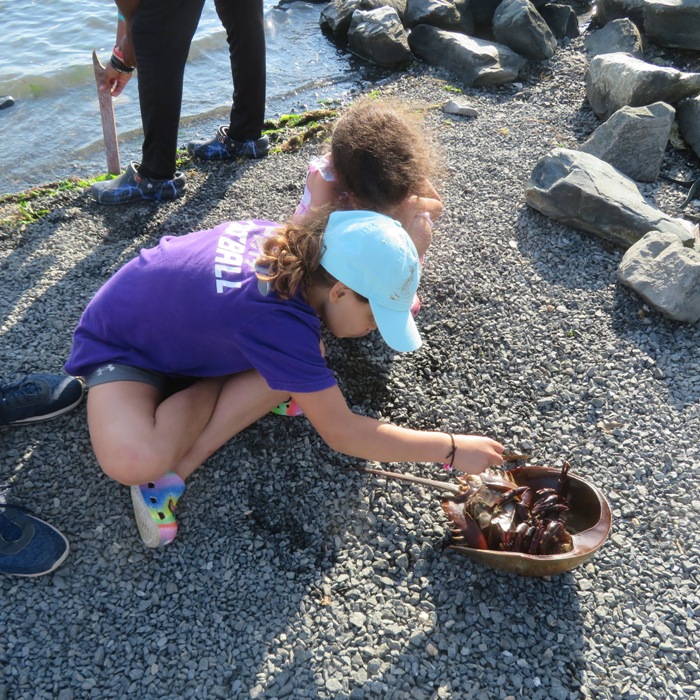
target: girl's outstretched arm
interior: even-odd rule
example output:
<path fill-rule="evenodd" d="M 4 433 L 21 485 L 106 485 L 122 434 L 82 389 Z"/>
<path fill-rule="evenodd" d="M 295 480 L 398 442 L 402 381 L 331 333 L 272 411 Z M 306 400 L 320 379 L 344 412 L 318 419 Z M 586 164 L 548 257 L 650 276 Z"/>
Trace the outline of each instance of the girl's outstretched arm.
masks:
<path fill-rule="evenodd" d="M 352 413 L 337 386 L 319 392 L 292 395 L 294 399 L 327 444 L 333 449 L 348 455 L 372 461 L 385 462 L 430 462 L 445 463 L 451 461 L 452 439 L 448 433 L 412 430 Z M 496 441 L 483 436 L 467 435 L 453 435 L 456 449 L 452 463 L 455 468 L 470 473 L 479 473 L 489 467 L 501 464 L 504 447 Z"/>
<path fill-rule="evenodd" d="M 425 254 L 432 240 L 432 228 L 442 214 L 443 206 L 441 198 L 431 183 L 426 179 L 419 193 L 409 195 L 396 209 L 392 215 L 399 221 L 415 243 L 420 259 Z"/>
<path fill-rule="evenodd" d="M 315 210 L 324 209 L 330 206 L 336 202 L 338 198 L 338 194 L 335 181 L 326 179 L 318 168 L 313 168 L 308 172 L 306 182 L 304 197 L 294 214 L 293 218 L 294 224 L 303 224 L 307 219 Z"/>

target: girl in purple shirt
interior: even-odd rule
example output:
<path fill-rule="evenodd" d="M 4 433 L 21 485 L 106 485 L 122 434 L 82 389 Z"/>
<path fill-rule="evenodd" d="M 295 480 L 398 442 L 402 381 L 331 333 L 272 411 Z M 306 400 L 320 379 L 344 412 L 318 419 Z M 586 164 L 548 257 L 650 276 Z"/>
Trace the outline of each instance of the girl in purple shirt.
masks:
<path fill-rule="evenodd" d="M 88 388 L 88 421 L 94 452 L 105 474 L 130 487 L 139 531 L 147 547 L 169 544 L 178 532 L 173 509 L 184 490 L 184 480 L 225 442 L 291 396 L 331 449 L 371 461 L 447 461 L 460 470 L 476 473 L 501 462 L 502 444 L 485 437 L 410 430 L 353 413 L 343 398 L 321 349 L 321 322 L 337 337 L 361 337 L 377 329 L 392 349 L 402 352 L 416 349 L 422 344 L 410 309 L 421 271 L 414 242 L 395 219 L 369 211 L 336 211 L 326 220 L 283 226 L 264 221 L 227 222 L 209 230 L 178 237 L 164 237 L 155 248 L 144 251 L 115 274 L 89 303 L 78 325 L 66 370 L 73 375 L 85 377 Z"/>

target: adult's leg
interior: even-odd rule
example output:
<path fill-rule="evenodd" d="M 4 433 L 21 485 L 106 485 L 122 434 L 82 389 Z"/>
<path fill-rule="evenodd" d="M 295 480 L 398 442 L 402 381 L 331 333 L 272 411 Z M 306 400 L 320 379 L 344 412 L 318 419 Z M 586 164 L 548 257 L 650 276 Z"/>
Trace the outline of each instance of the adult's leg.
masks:
<path fill-rule="evenodd" d="M 93 448 L 100 466 L 107 475 L 124 485 L 134 485 L 156 480 L 168 473 L 193 446 L 211 418 L 224 382 L 223 378 L 209 378 L 201 380 L 163 400 L 161 393 L 155 386 L 137 381 L 117 381 L 95 386 L 90 389 L 87 402 L 88 422 Z"/>
<path fill-rule="evenodd" d="M 141 166 L 138 174 L 148 178 L 166 180 L 173 178 L 176 168 L 176 155 L 185 66 L 191 42 L 201 16 L 204 0 L 142 0 L 133 18 L 132 25 L 132 38 L 137 61 L 139 98 L 144 137 Z"/>
<path fill-rule="evenodd" d="M 237 141 L 255 140 L 260 137 L 264 121 L 266 88 L 265 39 L 263 9 L 262 0 L 215 0 L 217 13 L 227 33 L 233 83 L 233 99 L 228 136 Z"/>
<path fill-rule="evenodd" d="M 173 471 L 184 481 L 212 454 L 234 436 L 265 415 L 273 408 L 288 397 L 289 393 L 272 390 L 257 371 L 252 370 L 228 377 L 225 381 L 214 410 L 208 423 L 190 449 L 174 467 Z"/>

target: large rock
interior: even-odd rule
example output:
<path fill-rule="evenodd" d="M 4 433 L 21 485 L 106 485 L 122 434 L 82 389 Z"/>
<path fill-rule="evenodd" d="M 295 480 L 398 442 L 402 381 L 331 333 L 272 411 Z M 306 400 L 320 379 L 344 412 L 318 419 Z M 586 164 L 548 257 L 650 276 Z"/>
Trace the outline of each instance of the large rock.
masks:
<path fill-rule="evenodd" d="M 662 46 L 694 50 L 700 50 L 700 0 L 646 0 L 643 11 L 644 32 L 649 40 Z"/>
<path fill-rule="evenodd" d="M 344 40 L 350 28 L 353 13 L 358 9 L 366 11 L 387 6 L 395 9 L 402 21 L 406 10 L 406 0 L 333 0 L 324 7 L 320 14 L 319 23 L 323 31 L 333 35 L 335 39 Z"/>
<path fill-rule="evenodd" d="M 471 37 L 460 33 L 441 30 L 431 26 L 422 24 L 415 27 L 411 32 L 408 39 L 410 48 L 416 55 L 430 64 L 445 67 L 454 72 L 468 86 L 503 85 L 514 82 L 526 63 L 525 59 L 507 47 L 491 42 Z"/>
<path fill-rule="evenodd" d="M 605 161 L 627 176 L 638 181 L 655 181 L 658 177 L 675 116 L 675 109 L 662 101 L 643 107 L 623 107 L 612 115 L 608 120 L 596 129 L 588 140 L 579 149 Z"/>
<path fill-rule="evenodd" d="M 674 234 L 654 231 L 647 234 L 639 241 L 627 250 L 618 269 L 618 278 L 621 283 L 635 291 L 646 303 L 673 320 L 694 323 L 700 319 L 700 241 L 684 245 Z"/>
<path fill-rule="evenodd" d="M 347 35 L 352 19 L 353 13 L 360 8 L 361 0 L 334 0 L 330 2 L 320 12 L 319 23 L 322 30 L 332 35 L 337 39 L 344 39 Z"/>
<path fill-rule="evenodd" d="M 641 106 L 660 101 L 672 103 L 700 92 L 700 73 L 687 73 L 671 68 L 660 67 L 643 61 L 624 53 L 614 53 L 592 57 L 586 75 L 586 92 L 591 107 L 598 117 L 604 120 L 623 106 Z"/>
<path fill-rule="evenodd" d="M 700 158 L 700 95 L 682 100 L 678 106 L 678 119 L 680 131 L 683 138 L 688 144 L 696 155 Z"/>
<path fill-rule="evenodd" d="M 448 30 L 457 30 L 468 34 L 474 31 L 474 25 L 472 17 L 465 3 L 456 4 L 453 0 L 407 0 L 404 24 L 409 28 L 421 24 L 426 24 Z"/>
<path fill-rule="evenodd" d="M 348 50 L 361 58 L 365 59 L 385 68 L 404 68 L 412 62 L 413 57 L 409 47 L 406 32 L 396 10 L 390 7 L 382 7 L 377 9 L 368 11 L 357 10 L 353 13 L 351 25 L 348 34 Z"/>
<path fill-rule="evenodd" d="M 590 56 L 619 52 L 626 53 L 641 59 L 643 55 L 643 41 L 637 26 L 628 18 L 612 20 L 601 28 L 587 35 L 584 42 L 586 52 Z"/>
<path fill-rule="evenodd" d="M 545 5 L 539 10 L 540 14 L 547 24 L 556 39 L 560 40 L 566 37 L 571 38 L 575 38 L 579 36 L 580 32 L 576 14 L 570 6 L 555 3 Z"/>
<path fill-rule="evenodd" d="M 494 13 L 493 24 L 493 30 L 496 41 L 512 49 L 519 54 L 533 60 L 541 60 L 549 58 L 554 54 L 557 44 L 555 37 L 544 20 L 530 0 L 503 0 Z"/>
<path fill-rule="evenodd" d="M 652 230 L 660 230 L 674 234 L 682 241 L 692 240 L 692 236 L 684 223 L 667 215 L 646 203 L 634 182 L 608 164 L 592 155 L 574 150 L 557 148 L 541 158 L 535 167 L 526 186 L 525 195 L 528 204 L 547 216 L 578 229 L 594 234 L 611 243 L 626 248 L 638 241 L 643 235 Z"/>
<path fill-rule="evenodd" d="M 646 0 L 597 0 L 596 5 L 596 19 L 601 24 L 606 24 L 611 21 L 616 19 L 629 18 L 642 30 L 643 22 L 644 7 Z"/>

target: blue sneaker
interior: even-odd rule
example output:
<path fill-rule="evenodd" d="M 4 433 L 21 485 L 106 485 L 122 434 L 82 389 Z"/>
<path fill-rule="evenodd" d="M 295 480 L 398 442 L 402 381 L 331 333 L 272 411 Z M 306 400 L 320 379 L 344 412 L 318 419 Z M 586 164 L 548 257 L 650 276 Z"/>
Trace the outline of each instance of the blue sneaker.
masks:
<path fill-rule="evenodd" d="M 67 375 L 39 373 L 27 376 L 20 381 L 12 384 L 0 384 L 0 425 L 23 424 L 48 420 L 70 410 L 79 404 L 84 394 L 84 385 L 79 379 Z"/>
<path fill-rule="evenodd" d="M 159 180 L 143 177 L 138 173 L 139 163 L 131 162 L 123 174 L 112 180 L 101 181 L 93 184 L 90 189 L 96 200 L 101 204 L 115 205 L 128 203 L 136 201 L 166 201 L 175 199 L 183 195 L 186 188 L 186 176 L 180 172 L 176 172 L 173 179 L 165 180 Z"/>
<path fill-rule="evenodd" d="M 266 156 L 270 148 L 268 136 L 262 136 L 256 140 L 237 141 L 228 137 L 228 127 L 220 126 L 214 139 L 203 141 L 194 141 L 187 144 L 187 150 L 190 155 L 196 158 L 208 160 L 247 158 L 256 159 Z"/>
<path fill-rule="evenodd" d="M 31 577 L 50 573 L 59 567 L 69 554 L 69 543 L 61 532 L 32 514 L 20 506 L 8 504 L 0 504 L 0 573 L 8 575 Z"/>

